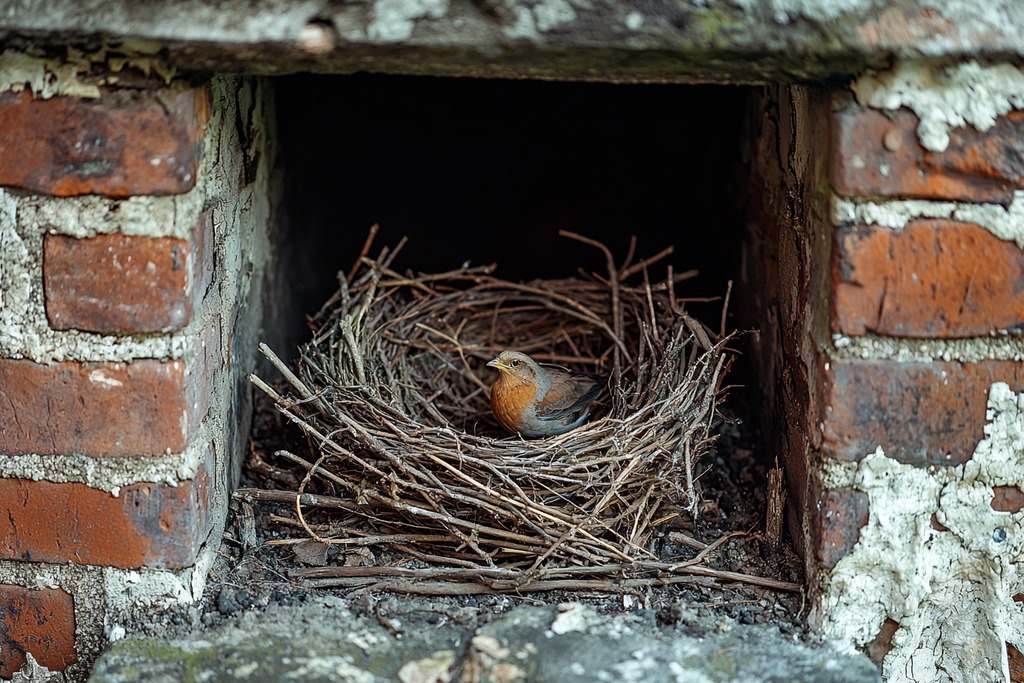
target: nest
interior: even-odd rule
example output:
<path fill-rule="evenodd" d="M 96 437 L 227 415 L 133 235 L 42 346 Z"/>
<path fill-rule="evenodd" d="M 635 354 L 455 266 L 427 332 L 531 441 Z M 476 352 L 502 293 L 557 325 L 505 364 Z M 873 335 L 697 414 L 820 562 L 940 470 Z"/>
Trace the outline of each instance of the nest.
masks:
<path fill-rule="evenodd" d="M 652 571 L 663 577 L 681 573 L 716 575 L 697 559 L 673 564 L 660 561 L 654 550 L 656 536 L 678 520 L 692 515 L 699 501 L 699 463 L 713 446 L 724 375 L 733 356 L 722 331 L 715 333 L 688 315 L 674 289 L 692 273 L 674 274 L 669 266 L 665 280 L 651 282 L 648 270 L 670 250 L 633 264 L 632 253 L 618 266 L 605 246 L 570 232 L 563 234 L 602 250 L 608 263 L 607 275 L 516 283 L 494 277 L 492 267 L 465 268 L 438 274 L 401 274 L 391 268 L 397 249 L 368 259 L 369 240 L 357 265 L 313 320 L 314 338 L 304 346 L 294 374 L 264 345 L 263 350 L 287 379 L 287 390 L 280 394 L 259 378 L 251 378 L 310 439 L 315 455 L 307 459 L 283 450 L 279 455 L 301 465 L 306 474 L 294 495 L 297 521 L 315 541 L 326 544 L 389 546 L 417 559 L 425 577 L 541 588 L 544 582 Z M 506 347 L 524 351 L 539 361 L 610 375 L 607 397 L 591 422 L 561 435 L 528 440 L 503 433 L 489 412 L 489 391 L 496 374 L 484 365 Z M 353 586 L 370 568 L 324 568 L 303 573 Z M 319 523 L 310 522 L 312 507 L 319 509 Z"/>

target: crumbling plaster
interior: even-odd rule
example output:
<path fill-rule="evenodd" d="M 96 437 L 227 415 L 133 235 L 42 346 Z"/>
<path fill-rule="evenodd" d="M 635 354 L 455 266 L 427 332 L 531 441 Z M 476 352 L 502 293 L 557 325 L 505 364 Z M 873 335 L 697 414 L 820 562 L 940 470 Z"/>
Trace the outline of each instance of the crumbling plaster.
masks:
<path fill-rule="evenodd" d="M 1013 599 L 1024 592 L 1024 510 L 1013 513 L 992 510 L 993 486 L 1024 486 L 1024 394 L 1014 394 L 1004 382 L 992 385 L 984 437 L 969 462 L 953 467 L 920 468 L 887 458 L 882 447 L 858 462 L 825 461 L 821 477 L 828 488 L 852 488 L 869 494 L 870 517 L 854 550 L 840 561 L 825 583 L 821 609 L 826 636 L 844 643 L 862 645 L 873 639 L 887 618 L 900 623 L 882 670 L 888 683 L 923 681 L 977 683 L 1009 680 L 1005 642 L 1024 650 L 1024 603 Z"/>
<path fill-rule="evenodd" d="M 212 198 L 224 193 L 216 188 L 216 174 L 228 178 L 227 173 L 208 161 L 202 166 L 194 189 L 182 195 L 165 197 L 143 196 L 119 200 L 96 196 L 53 198 L 0 189 L 0 330 L 0 354 L 9 358 L 23 358 L 50 363 L 69 359 L 115 362 L 141 358 L 190 358 L 203 351 L 195 347 L 203 321 L 197 317 L 187 328 L 175 334 L 111 336 L 75 331 L 63 332 L 50 329 L 45 312 L 41 269 L 43 242 L 46 233 L 83 237 L 113 232 L 129 235 L 185 238 L 199 220 L 199 215 Z M 0 91 L 28 90 L 42 98 L 60 95 L 98 96 L 98 78 L 82 80 L 80 73 L 89 70 L 90 58 L 80 55 L 69 63 L 34 57 L 8 49 L 0 54 Z M 221 152 L 224 123 L 215 117 L 208 127 L 207 146 L 214 146 L 207 158 L 216 158 Z M 223 242 L 227 217 L 214 213 L 218 237 Z M 104 53 L 92 56 L 105 65 Z M 239 271 L 230 271 L 224 277 L 235 278 Z M 231 291 L 231 282 L 225 282 L 224 291 Z"/>
<path fill-rule="evenodd" d="M 197 318 L 182 331 L 168 335 L 134 335 L 116 336 L 77 331 L 51 330 L 46 315 L 41 264 L 44 236 L 48 233 L 86 237 L 101 232 L 120 232 L 131 235 L 180 236 L 198 221 L 204 193 L 201 185 L 196 187 L 184 199 L 147 197 L 124 200 L 110 200 L 97 197 L 60 199 L 20 195 L 0 188 L 0 290 L 0 354 L 9 358 L 24 358 L 44 363 L 58 362 L 70 359 L 115 362 L 141 358 L 191 358 L 201 351 L 196 346 L 202 321 Z"/>
<path fill-rule="evenodd" d="M 41 565 L 34 563 L 0 561 L 0 583 L 37 588 L 59 588 L 73 595 L 75 600 L 76 647 L 78 662 L 64 670 L 68 681 L 86 680 L 90 664 L 108 643 L 124 637 L 128 626 L 153 621 L 154 612 L 192 603 L 201 597 L 209 571 L 216 556 L 216 544 L 206 545 L 193 566 L 180 571 L 150 569 L 128 570 L 70 564 L 60 565 Z"/>
<path fill-rule="evenodd" d="M 917 468 L 886 457 L 884 443 L 857 463 L 820 459 L 819 476 L 824 488 L 860 490 L 869 495 L 869 518 L 854 549 L 831 572 L 818 577 L 822 597 L 817 617 L 827 635 L 847 645 L 863 645 L 875 638 L 887 618 L 899 623 L 882 671 L 889 683 L 929 680 L 974 683 L 1009 680 L 1006 642 L 1024 650 L 1024 603 L 1013 599 L 1024 592 L 1024 511 L 1003 512 L 992 509 L 993 486 L 1024 487 L 1024 394 L 1015 394 L 1005 382 L 995 382 L 990 389 L 985 436 L 968 462 L 954 467 Z M 950 128 L 968 126 L 986 130 L 999 115 L 1024 107 L 1024 75 L 1015 65 L 966 63 L 953 66 L 933 63 L 902 64 L 885 73 L 868 73 L 852 85 L 861 104 L 886 110 L 908 107 L 922 119 L 917 133 L 924 147 L 938 151 L 946 147 Z M 871 224 L 898 231 L 915 218 L 947 218 L 977 224 L 1024 249 L 1024 193 L 1017 192 L 1009 205 L 912 200 L 858 201 L 834 198 L 832 220 L 837 224 Z M 881 358 L 910 361 L 1024 360 L 1024 340 L 1020 333 L 1004 333 L 983 338 L 944 340 L 920 340 L 834 335 L 831 340 L 838 358 Z"/>
<path fill-rule="evenodd" d="M 883 110 L 894 110 L 904 107 L 913 110 L 920 120 L 918 135 L 923 147 L 939 153 L 949 147 L 949 129 L 969 125 L 981 131 L 987 130 L 995 124 L 997 117 L 1024 108 L 1024 71 L 1011 64 L 981 65 L 975 60 L 943 66 L 922 62 L 904 62 L 889 70 L 879 73 L 866 73 L 853 83 L 852 88 L 860 104 Z"/>
<path fill-rule="evenodd" d="M 262 274 L 270 255 L 268 231 L 270 222 L 269 161 L 273 155 L 263 123 L 268 116 L 268 97 L 252 83 L 230 78 L 216 78 L 213 83 L 214 107 L 206 138 L 207 152 L 196 188 L 181 197 L 136 197 L 122 201 L 99 197 L 51 198 L 0 191 L 0 347 L 0 355 L 46 363 L 63 361 L 124 362 L 145 358 L 194 360 L 201 354 L 213 354 L 230 371 L 233 357 L 246 364 L 255 360 L 255 339 L 262 320 Z M 196 318 L 183 331 L 169 335 L 107 335 L 50 329 L 46 317 L 40 265 L 43 236 L 47 232 L 87 237 L 98 232 L 121 232 L 132 235 L 183 236 L 198 222 L 202 208 L 212 208 L 217 258 L 217 273 Z M 83 456 L 0 456 L 0 472 L 5 476 L 24 476 L 59 481 L 77 481 L 113 492 L 131 480 L 172 482 L 174 478 L 193 474 L 205 451 L 199 444 L 185 453 L 147 459 L 88 459 Z M 212 385 L 211 410 L 203 423 L 204 437 L 226 453 L 231 449 L 221 436 L 247 430 L 244 425 L 224 424 L 225 415 L 245 415 L 240 406 L 229 408 L 238 398 L 231 381 Z M 249 183 L 240 182 L 239 169 L 251 161 L 243 156 L 255 152 L 260 160 L 256 177 Z M 205 349 L 200 329 L 223 326 L 219 349 Z M 241 322 L 244 339 L 234 340 L 236 319 Z M 248 121 L 245 141 L 236 121 Z M 236 117 L 236 107 L 249 108 Z"/>
<path fill-rule="evenodd" d="M 746 0 L 731 2 L 696 0 L 680 5 L 676 24 L 665 13 L 560 0 L 529 4 L 493 2 L 475 6 L 453 0 L 378 0 L 371 4 L 338 6 L 316 0 L 267 2 L 255 7 L 245 1 L 166 3 L 143 11 L 129 2 L 41 3 L 0 1 L 0 32 L 72 37 L 91 36 L 131 37 L 127 53 L 144 53 L 148 41 L 174 45 L 170 59 L 176 69 L 247 67 L 261 73 L 300 69 L 345 72 L 361 68 L 415 72 L 552 77 L 622 77 L 614 60 L 594 66 L 563 60 L 558 51 L 595 43 L 595 36 L 567 30 L 601 13 L 612 18 L 600 44 L 625 53 L 665 50 L 672 56 L 643 76 L 650 79 L 697 79 L 748 80 L 819 77 L 882 63 L 892 54 L 907 59 L 981 53 L 1006 57 L 1024 56 L 1024 18 L 1017 0 L 912 2 L 905 9 L 881 11 L 872 0 Z M 999 382 L 992 387 L 986 436 L 971 462 L 956 467 L 925 470 L 900 464 L 884 456 L 884 445 L 858 463 L 822 463 L 822 478 L 828 486 L 858 488 L 871 496 L 871 516 L 856 547 L 823 582 L 823 624 L 833 639 L 859 645 L 871 639 L 886 616 L 901 622 L 885 664 L 888 680 L 939 680 L 950 671 L 976 681 L 999 680 L 1006 674 L 1004 640 L 1023 648 L 1024 603 L 1011 602 L 1021 590 L 1022 513 L 996 513 L 990 506 L 992 485 L 1024 485 L 1024 400 Z M 134 357 L 189 357 L 188 332 L 163 339 L 114 339 L 69 333 L 58 340 L 44 330 L 39 285 L 26 266 L 38 253 L 44 229 L 76 235 L 83 221 L 66 212 L 104 212 L 108 200 L 59 200 L 63 209 L 0 191 L 0 297 L 0 326 L 17 323 L 22 333 L 4 352 L 48 362 L 70 357 L 118 361 Z M 921 140 L 928 149 L 943 149 L 949 127 L 968 124 L 983 128 L 992 117 L 1021 106 L 1024 87 L 1016 66 L 950 66 L 906 62 L 892 71 L 868 74 L 853 87 L 862 104 L 887 110 L 906 105 L 922 117 Z M 975 222 L 1024 247 L 1024 200 L 1019 195 L 1008 207 L 924 201 L 834 202 L 837 222 L 857 220 L 898 229 L 913 217 L 949 217 Z M 1022 359 L 1020 336 L 986 339 L 931 341 L 833 338 L 837 352 L 879 358 Z M 197 209 L 188 196 L 173 199 L 135 198 L 122 202 L 121 217 L 109 229 L 144 232 L 189 224 L 179 217 Z M 26 80 L 42 94 L 85 94 L 96 85 L 81 80 L 79 70 L 48 68 Z M 802 70 L 786 58 L 737 66 L 749 52 L 832 56 Z M 252 253 L 265 253 L 266 245 L 250 233 L 252 252 L 241 246 L 225 249 L 229 277 L 243 272 Z M 0 579 L 29 585 L 45 579 L 18 563 L 0 563 Z M 193 576 L 180 575 L 177 584 L 150 591 L 147 597 L 195 595 Z M 240 204 L 214 215 L 219 240 L 242 221 Z M 311 20 L 327 26 L 328 36 L 314 54 L 302 37 Z M 495 64 L 528 43 L 547 52 L 512 64 Z M 107 570 L 61 566 L 56 584 Z M 123 476 L 82 474 L 92 484 L 115 491 Z M 680 63 L 679 55 L 708 56 L 721 60 L 711 67 Z M 374 50 L 386 42 L 410 45 L 403 58 Z M 28 68 L 22 59 L 0 63 L 0 84 L 25 83 L 23 77 L 4 79 L 4 66 Z M 109 590 L 122 592 L 132 575 L 116 571 Z M 179 215 L 176 221 L 129 220 L 162 211 Z M 168 462 L 153 463 L 153 481 L 168 476 Z M 915 8 L 927 9 L 931 18 L 905 21 Z M 262 212 L 261 197 L 251 195 L 250 211 Z M 225 149 L 224 169 L 241 162 Z M 948 532 L 929 526 L 932 512 Z M 422 60 L 423 47 L 432 50 L 433 60 Z M 822 21 L 837 24 L 822 34 Z"/>
<path fill-rule="evenodd" d="M 194 566 L 178 571 L 152 569 L 126 570 L 87 566 L 0 562 L 0 584 L 63 588 L 74 596 L 79 664 L 71 666 L 71 681 L 80 679 L 104 642 L 125 635 L 125 625 L 149 621 L 152 610 L 194 601 L 201 596 L 225 522 L 229 484 L 237 477 L 243 444 L 248 434 L 251 394 L 244 378 L 256 359 L 255 346 L 262 322 L 264 274 L 270 255 L 269 231 L 271 210 L 269 171 L 275 151 L 265 128 L 273 122 L 268 87 L 250 79 L 215 77 L 211 83 L 213 106 L 205 143 L 206 151 L 196 187 L 180 197 L 134 197 L 123 201 L 99 197 L 51 198 L 0 189 L 0 355 L 46 363 L 65 360 L 130 362 L 142 358 L 196 360 L 200 354 L 213 355 L 221 372 L 237 381 L 214 381 L 209 385 L 210 409 L 193 444 L 185 452 L 146 458 L 98 458 L 77 454 L 0 456 L 0 476 L 86 484 L 119 495 L 121 487 L 136 482 L 175 483 L 193 477 L 212 445 L 216 468 L 209 504 L 214 518 L 211 535 Z M 216 273 L 198 314 L 186 329 L 171 335 L 131 335 L 123 337 L 50 330 L 46 321 L 39 264 L 43 237 L 47 231 L 81 237 L 109 231 L 135 235 L 184 237 L 206 209 L 212 210 L 216 249 Z M 201 329 L 223 325 L 216 349 L 203 349 Z M 11 83 L 11 74 L 0 69 L 0 81 Z M 248 179 L 239 170 L 252 169 Z"/>
<path fill-rule="evenodd" d="M 977 224 L 1001 239 L 1014 242 L 1024 250 L 1024 192 L 1017 191 L 1008 205 L 985 203 L 980 204 L 974 203 L 918 200 L 862 201 L 855 202 L 847 199 L 836 198 L 833 205 L 833 219 L 837 225 L 852 224 L 876 225 L 900 231 L 914 218 L 941 218 Z"/>

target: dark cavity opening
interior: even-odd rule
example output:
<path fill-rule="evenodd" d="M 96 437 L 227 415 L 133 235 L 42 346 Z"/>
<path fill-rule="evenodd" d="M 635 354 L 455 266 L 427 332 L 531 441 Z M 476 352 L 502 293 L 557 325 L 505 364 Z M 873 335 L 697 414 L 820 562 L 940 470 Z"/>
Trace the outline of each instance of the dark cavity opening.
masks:
<path fill-rule="evenodd" d="M 680 285 L 680 296 L 720 296 L 737 271 L 742 230 L 739 162 L 748 88 L 716 86 L 636 85 L 426 78 L 360 74 L 351 76 L 296 76 L 276 81 L 284 202 L 279 218 L 283 228 L 280 249 L 288 305 L 281 308 L 302 341 L 302 315 L 315 311 L 337 286 L 337 270 L 349 270 L 372 223 L 382 226 L 374 251 L 407 235 L 409 244 L 395 266 L 428 272 L 447 270 L 465 263 L 498 263 L 497 275 L 513 280 L 572 276 L 579 267 L 604 274 L 604 258 L 595 250 L 557 235 L 564 228 L 601 240 L 621 259 L 626 253 L 631 235 L 638 236 L 638 257 L 650 256 L 673 244 L 675 254 L 656 266 L 651 279 L 664 278 L 666 262 L 678 272 L 698 268 L 700 277 Z M 690 306 L 695 315 L 717 329 L 721 302 Z"/>
<path fill-rule="evenodd" d="M 652 268 L 651 280 L 662 280 L 669 262 L 677 273 L 696 268 L 701 275 L 678 286 L 679 297 L 721 297 L 738 274 L 744 230 L 743 205 L 749 174 L 741 159 L 754 152 L 745 136 L 748 120 L 761 115 L 748 106 L 753 89 L 733 86 L 632 85 L 454 79 L 357 74 L 352 76 L 291 76 L 274 81 L 278 121 L 277 216 L 277 282 L 268 337 L 284 356 L 310 337 L 304 321 L 338 289 L 337 272 L 350 270 L 372 223 L 382 226 L 372 254 L 406 236 L 410 240 L 394 267 L 436 273 L 469 264 L 498 263 L 497 276 L 514 280 L 569 277 L 579 268 L 603 274 L 606 266 L 600 252 L 557 235 L 563 228 L 604 242 L 620 260 L 626 254 L 631 235 L 636 235 L 641 259 L 673 244 L 675 253 Z M 748 363 L 740 361 L 732 369 L 726 419 L 702 480 L 706 497 L 694 525 L 707 540 L 729 531 L 763 528 L 766 500 L 764 476 L 772 457 L 758 442 L 756 387 Z M 730 570 L 750 566 L 755 574 L 799 581 L 800 563 L 785 547 L 760 554 L 756 544 L 740 544 L 745 550 L 729 562 Z M 691 314 L 717 330 L 723 308 L 720 300 L 687 305 Z M 738 287 L 732 293 L 727 330 L 741 324 L 732 320 L 749 293 Z M 751 336 L 739 336 L 735 344 L 743 353 Z"/>

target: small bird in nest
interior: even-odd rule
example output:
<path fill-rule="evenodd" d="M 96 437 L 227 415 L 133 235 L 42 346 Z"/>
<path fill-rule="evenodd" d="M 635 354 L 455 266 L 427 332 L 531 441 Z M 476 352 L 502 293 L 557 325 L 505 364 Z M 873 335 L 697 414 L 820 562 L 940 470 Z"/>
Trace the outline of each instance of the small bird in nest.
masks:
<path fill-rule="evenodd" d="M 590 414 L 592 405 L 606 385 L 606 379 L 598 374 L 574 371 L 558 366 L 538 363 L 523 352 L 505 350 L 486 365 L 500 371 L 491 393 L 491 406 L 494 416 L 502 426 L 525 437 L 534 437 L 558 435 L 577 427 L 586 421 Z"/>

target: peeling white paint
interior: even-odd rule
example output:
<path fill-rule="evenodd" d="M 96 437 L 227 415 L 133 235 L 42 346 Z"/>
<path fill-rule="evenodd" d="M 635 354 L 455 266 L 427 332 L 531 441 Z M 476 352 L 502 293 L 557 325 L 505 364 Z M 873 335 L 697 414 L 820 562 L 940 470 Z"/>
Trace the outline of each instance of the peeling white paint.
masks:
<path fill-rule="evenodd" d="M 632 31 L 638 31 L 644 26 L 645 18 L 643 14 L 637 11 L 631 11 L 625 17 L 624 22 L 627 28 Z"/>
<path fill-rule="evenodd" d="M 872 0 L 767 0 L 732 0 L 732 4 L 740 7 L 749 13 L 757 13 L 767 8 L 775 22 L 781 25 L 786 25 L 805 17 L 817 21 L 831 21 L 837 19 L 850 12 L 862 11 L 872 6 Z"/>
<path fill-rule="evenodd" d="M 58 95 L 96 98 L 101 94 L 97 85 L 81 81 L 78 74 L 87 72 L 90 66 L 88 60 L 50 60 L 30 56 L 14 50 L 4 50 L 0 55 L 0 92 L 28 90 L 38 97 L 46 99 Z"/>
<path fill-rule="evenodd" d="M 89 373 L 88 378 L 91 383 L 100 385 L 101 387 L 110 388 L 119 388 L 123 386 L 123 382 L 107 375 L 103 370 L 95 369 Z"/>
<path fill-rule="evenodd" d="M 367 36 L 371 41 L 388 42 L 399 42 L 407 40 L 412 37 L 417 20 L 426 17 L 437 19 L 443 17 L 450 9 L 450 0 L 376 0 L 373 5 L 372 17 L 366 29 Z"/>
<path fill-rule="evenodd" d="M 851 488 L 868 493 L 871 513 L 854 550 L 840 561 L 825 584 L 821 610 L 826 636 L 849 647 L 863 645 L 874 638 L 887 617 L 900 623 L 882 669 L 888 683 L 909 683 L 920 681 L 978 683 L 1009 680 L 1004 643 L 1024 649 L 1024 603 L 1014 602 L 1013 596 L 1024 592 L 1024 511 L 1011 513 L 992 510 L 993 485 L 1024 487 L 1024 394 L 1014 394 L 1006 383 L 995 383 L 990 390 L 985 436 L 969 462 L 958 466 L 923 469 L 887 458 L 881 448 L 858 463 L 824 462 L 822 472 L 823 484 L 830 488 Z M 932 526 L 932 515 L 947 531 Z"/>
<path fill-rule="evenodd" d="M 938 67 L 927 63 L 903 63 L 886 72 L 870 72 L 857 80 L 852 87 L 861 105 L 893 111 L 906 106 L 921 119 L 917 131 L 921 144 L 928 150 L 942 152 L 948 147 L 950 129 L 970 125 L 981 131 L 991 128 L 998 117 L 1014 110 L 1024 109 L 1024 70 L 1009 64 L 983 66 L 974 61 Z"/>
<path fill-rule="evenodd" d="M 51 572 L 47 571 L 43 571 L 35 577 L 35 587 L 38 588 L 54 589 L 59 588 L 59 585 Z"/>
<path fill-rule="evenodd" d="M 35 195 L 27 195 L 19 199 L 19 207 L 25 216 L 23 223 L 52 233 L 82 238 L 115 232 L 134 236 L 186 238 L 197 223 L 202 212 L 205 198 L 204 188 L 201 182 L 187 193 L 168 197 L 138 196 L 117 200 L 92 195 L 57 199 Z"/>
<path fill-rule="evenodd" d="M 10 49 L 0 52 L 0 92 L 7 91 L 19 92 L 27 90 L 39 99 L 46 99 L 56 96 L 98 98 L 101 94 L 99 86 L 118 83 L 121 78 L 110 73 L 94 76 L 88 75 L 94 65 L 101 65 L 115 74 L 129 67 L 134 68 L 146 76 L 156 74 L 168 85 L 177 73 L 155 54 L 163 47 L 159 44 L 148 44 L 144 41 L 127 39 L 119 42 L 118 50 L 131 49 L 132 56 L 115 56 L 110 54 L 107 45 L 102 45 L 92 52 L 85 52 L 68 46 L 61 58 L 45 58 Z"/>
<path fill-rule="evenodd" d="M 838 197 L 833 198 L 833 221 L 837 224 L 859 224 L 874 225 L 901 230 L 912 220 L 918 218 L 930 218 L 947 219 L 977 224 L 1001 239 L 1014 242 L 1024 250 L 1024 192 L 1016 191 L 1010 204 L 1005 207 L 999 204 L 981 204 L 919 200 L 895 200 L 883 202 L 857 202 Z"/>
<path fill-rule="evenodd" d="M 104 629 L 107 640 L 112 643 L 122 639 L 127 636 L 127 631 L 123 625 L 106 623 Z"/>
<path fill-rule="evenodd" d="M 514 21 L 503 26 L 503 33 L 510 38 L 522 38 L 540 41 L 542 33 L 557 29 L 576 20 L 578 16 L 575 6 L 590 7 L 589 3 L 579 0 L 575 4 L 565 0 L 541 0 L 531 6 L 514 5 Z M 631 12 L 624 20 L 630 30 L 637 30 L 644 24 L 644 16 L 638 12 Z"/>
<path fill-rule="evenodd" d="M 576 12 L 572 5 L 565 0 L 543 0 L 532 7 L 538 30 L 542 32 L 546 32 L 571 22 L 577 18 Z"/>
<path fill-rule="evenodd" d="M 165 570 L 146 568 L 138 570 L 127 570 L 112 568 L 100 568 L 99 582 L 103 589 L 104 611 L 104 622 L 129 626 L 151 619 L 152 609 L 167 609 L 194 603 L 201 598 L 206 582 L 206 578 L 216 558 L 217 543 L 207 543 L 192 567 L 179 570 Z M 216 527 L 212 533 L 218 534 Z"/>
<path fill-rule="evenodd" d="M 109 492 L 116 497 L 121 488 L 139 482 L 161 483 L 171 485 L 195 478 L 207 452 L 206 438 L 196 438 L 183 453 L 141 458 L 137 457 L 117 457 L 99 458 L 82 455 L 44 455 L 36 454 L 0 455 L 0 477 L 38 481 L 43 480 L 56 483 L 73 482 L 80 483 Z"/>
<path fill-rule="evenodd" d="M 854 337 L 838 334 L 833 334 L 832 341 L 836 351 L 834 357 L 842 359 L 891 360 L 906 362 L 953 361 L 966 362 L 979 362 L 989 360 L 1004 360 L 1024 362 L 1024 334 L 1003 332 L 989 337 L 954 339 L 916 339 L 882 336 L 873 334 Z"/>
<path fill-rule="evenodd" d="M 116 613 L 129 612 L 144 606 L 164 608 L 193 603 L 199 596 L 192 593 L 191 570 L 175 571 L 148 569 L 129 572 L 122 570 L 111 569 L 104 571 L 104 585 L 110 602 L 109 606 Z"/>

